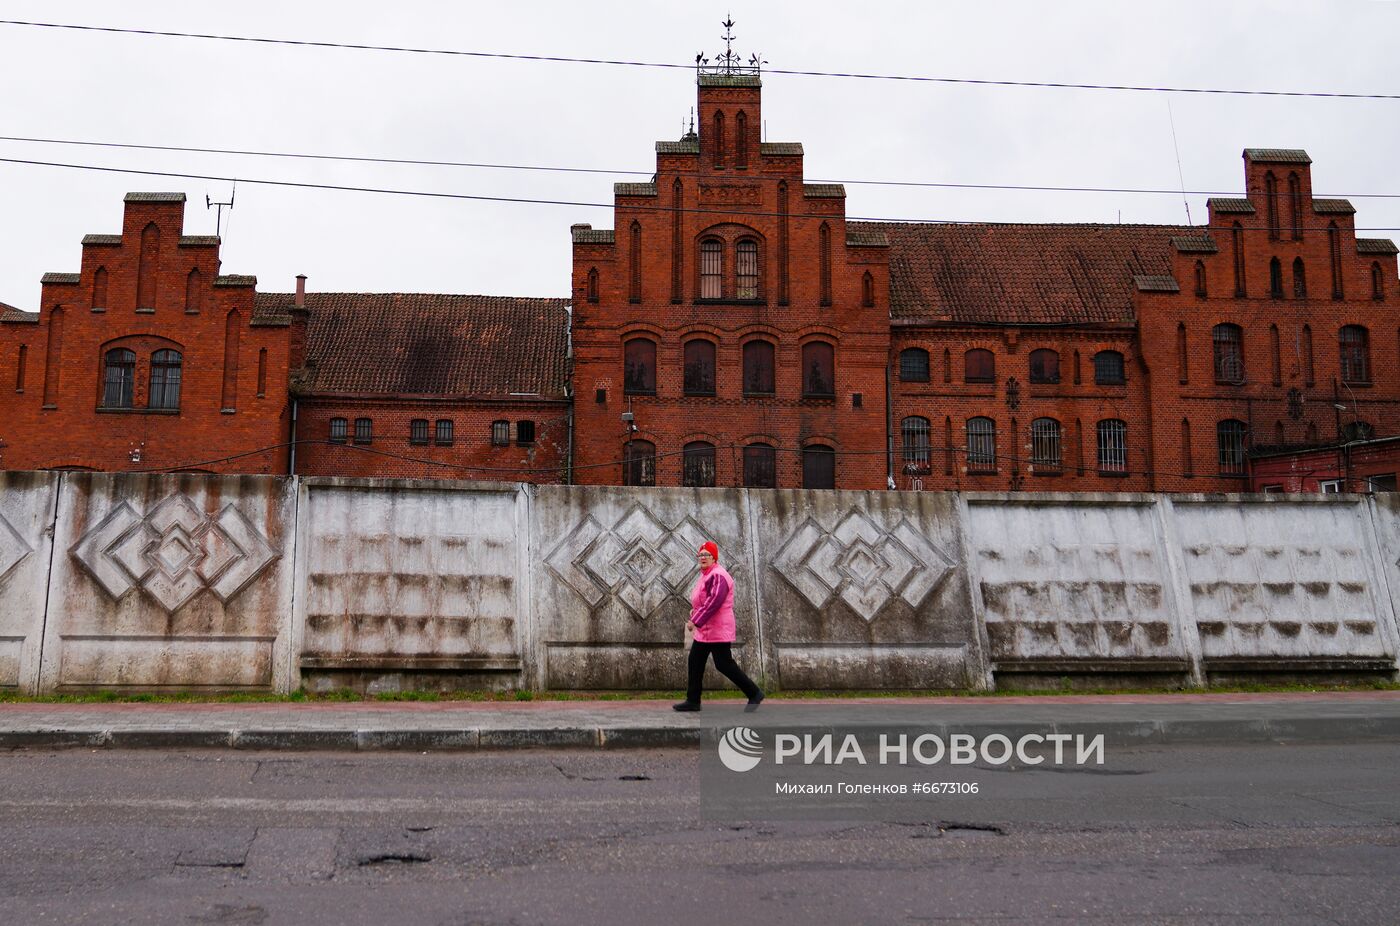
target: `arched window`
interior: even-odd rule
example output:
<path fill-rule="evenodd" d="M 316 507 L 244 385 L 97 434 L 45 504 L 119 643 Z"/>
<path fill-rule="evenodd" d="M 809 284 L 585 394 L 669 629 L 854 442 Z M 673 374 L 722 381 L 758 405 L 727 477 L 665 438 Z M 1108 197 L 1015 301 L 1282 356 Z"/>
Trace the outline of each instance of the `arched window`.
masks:
<path fill-rule="evenodd" d="M 180 397 L 182 374 L 182 356 L 180 352 L 168 349 L 154 351 L 151 360 L 150 385 L 148 407 L 155 409 L 178 409 L 180 405 Z"/>
<path fill-rule="evenodd" d="M 1302 329 L 1301 338 L 1301 347 L 1305 386 L 1311 387 L 1315 384 L 1314 365 L 1313 340 L 1310 325 L 1305 324 Z"/>
<path fill-rule="evenodd" d="M 1207 295 L 1207 280 L 1205 264 L 1202 260 L 1197 260 L 1195 264 L 1195 295 L 1200 298 L 1205 298 Z"/>
<path fill-rule="evenodd" d="M 1285 446 L 1286 442 L 1285 431 L 1285 426 L 1281 420 L 1276 420 L 1274 424 L 1274 445 L 1277 447 Z"/>
<path fill-rule="evenodd" d="M 1341 328 L 1339 334 L 1341 379 L 1344 383 L 1355 384 L 1365 384 L 1370 382 L 1369 367 L 1369 340 L 1367 328 L 1357 325 L 1349 325 Z"/>
<path fill-rule="evenodd" d="M 654 444 L 644 440 L 630 440 L 624 446 L 623 482 L 624 486 L 655 486 L 655 465 L 656 453 Z"/>
<path fill-rule="evenodd" d="M 723 169 L 726 152 L 725 123 L 725 117 L 723 111 L 716 111 L 713 118 L 713 139 L 712 150 L 713 164 L 715 168 Z"/>
<path fill-rule="evenodd" d="M 1304 263 L 1301 257 L 1296 257 L 1293 262 L 1293 290 L 1295 299 L 1307 299 L 1307 288 Z"/>
<path fill-rule="evenodd" d="M 1240 298 L 1246 295 L 1245 259 L 1244 252 L 1243 229 L 1237 220 L 1232 227 L 1232 245 L 1235 282 L 1235 295 Z"/>
<path fill-rule="evenodd" d="M 721 240 L 714 238 L 706 238 L 700 242 L 700 299 L 721 299 L 723 294 L 723 246 Z"/>
<path fill-rule="evenodd" d="M 716 455 L 714 445 L 707 442 L 698 441 L 687 443 L 683 449 L 683 473 L 682 485 L 689 487 L 714 487 L 716 483 Z"/>
<path fill-rule="evenodd" d="M 992 419 L 984 417 L 974 417 L 966 421 L 966 449 L 967 469 L 972 472 L 994 472 L 996 468 L 996 447 L 995 424 Z"/>
<path fill-rule="evenodd" d="M 826 445 L 815 444 L 804 447 L 802 456 L 803 470 L 803 488 L 808 489 L 835 489 L 836 454 L 834 448 Z"/>
<path fill-rule="evenodd" d="M 862 305 L 866 307 L 873 307 L 875 304 L 875 289 L 873 276 L 868 270 L 863 274 L 862 281 Z"/>
<path fill-rule="evenodd" d="M 824 342 L 810 342 L 802 346 L 803 395 L 811 397 L 830 397 L 835 395 L 834 370 L 834 349 L 832 345 Z"/>
<path fill-rule="evenodd" d="M 773 447 L 765 443 L 755 443 L 745 447 L 743 452 L 744 482 L 745 487 L 768 488 L 775 488 L 777 484 L 776 479 L 776 454 Z"/>
<path fill-rule="evenodd" d="M 760 296 L 758 243 L 751 239 L 743 239 L 736 244 L 736 298 L 742 300 L 757 300 Z"/>
<path fill-rule="evenodd" d="M 1232 324 L 1219 324 L 1213 328 L 1214 369 L 1216 381 L 1220 383 L 1239 384 L 1244 382 L 1243 334 L 1240 326 Z"/>
<path fill-rule="evenodd" d="M 1217 423 L 1217 435 L 1219 470 L 1222 475 L 1244 475 L 1246 468 L 1246 426 L 1243 421 L 1229 419 Z"/>
<path fill-rule="evenodd" d="M 742 169 L 747 167 L 747 146 L 748 134 L 746 113 L 742 110 L 736 114 L 735 125 L 735 167 Z"/>
<path fill-rule="evenodd" d="M 973 349 L 966 352 L 965 357 L 965 369 L 964 382 L 969 383 L 995 383 L 995 356 L 990 350 L 982 349 Z"/>
<path fill-rule="evenodd" d="M 138 265 L 137 296 L 136 309 L 155 309 L 157 293 L 159 243 L 160 235 L 158 227 L 153 221 L 146 226 L 141 235 Z"/>
<path fill-rule="evenodd" d="M 1372 439 L 1374 433 L 1374 428 L 1369 422 L 1359 419 L 1343 424 L 1340 432 L 1341 440 L 1348 443 Z"/>
<path fill-rule="evenodd" d="M 1318 430 L 1315 422 L 1309 422 L 1306 428 L 1305 435 L 1305 442 L 1311 445 L 1318 443 L 1319 438 L 1318 434 Z"/>
<path fill-rule="evenodd" d="M 1126 423 L 1117 419 L 1108 419 L 1097 422 L 1097 431 L 1098 469 L 1100 473 L 1127 473 Z"/>
<path fill-rule="evenodd" d="M 750 341 L 743 345 L 743 393 L 754 395 L 769 395 L 775 393 L 775 350 L 772 342 L 762 341 Z"/>
<path fill-rule="evenodd" d="M 330 442 L 335 443 L 343 444 L 347 442 L 348 436 L 347 419 L 342 417 L 332 417 L 329 422 L 329 427 L 328 438 Z"/>
<path fill-rule="evenodd" d="M 1382 300 L 1385 298 L 1384 285 L 1384 275 L 1381 266 L 1378 262 L 1373 262 L 1371 270 L 1373 293 L 1373 300 Z"/>
<path fill-rule="evenodd" d="M 1052 384 L 1060 382 L 1059 363 L 1059 356 L 1056 351 L 1049 349 L 1037 349 L 1030 352 L 1029 363 L 1029 379 L 1032 384 Z"/>
<path fill-rule="evenodd" d="M 366 417 L 360 417 L 355 419 L 353 441 L 356 444 L 362 444 L 367 445 L 372 443 L 373 439 L 373 422 L 372 418 Z"/>
<path fill-rule="evenodd" d="M 642 289 L 641 256 L 641 227 L 639 222 L 635 220 L 630 225 L 630 245 L 629 249 L 630 273 L 629 301 L 633 303 L 641 302 Z"/>
<path fill-rule="evenodd" d="M 702 339 L 686 341 L 683 351 L 683 392 L 688 395 L 715 395 L 715 368 L 716 348 L 713 342 Z"/>
<path fill-rule="evenodd" d="M 1279 218 L 1277 180 L 1271 171 L 1266 173 L 1265 181 L 1266 189 L 1266 204 L 1267 220 L 1270 239 L 1277 239 L 1279 235 Z"/>
<path fill-rule="evenodd" d="M 1123 355 L 1119 351 L 1105 350 L 1095 354 L 1093 359 L 1095 381 L 1095 385 L 1121 385 L 1125 383 L 1125 372 Z"/>
<path fill-rule="evenodd" d="M 1294 240 L 1300 240 L 1302 236 L 1302 199 L 1300 178 L 1296 172 L 1291 172 L 1289 178 L 1290 211 L 1292 235 Z"/>
<path fill-rule="evenodd" d="M 924 467 L 930 465 L 930 424 L 927 418 L 919 416 L 908 416 L 901 421 L 901 435 L 902 455 L 905 466 Z"/>
<path fill-rule="evenodd" d="M 899 372 L 900 380 L 906 382 L 929 382 L 929 356 L 928 351 L 921 348 L 908 348 L 901 351 L 899 358 Z"/>
<path fill-rule="evenodd" d="M 589 268 L 587 276 L 587 284 L 586 296 L 589 303 L 598 303 L 600 298 L 599 295 L 599 274 L 597 268 Z"/>
<path fill-rule="evenodd" d="M 108 300 L 108 273 L 104 267 L 99 267 L 95 272 L 93 282 L 92 309 L 106 309 Z"/>
<path fill-rule="evenodd" d="M 831 306 L 832 300 L 831 265 L 832 261 L 831 248 L 831 230 L 828 223 L 822 222 L 819 231 L 819 271 L 820 305 L 825 306 Z"/>
<path fill-rule="evenodd" d="M 1178 324 L 1177 336 L 1178 369 L 1179 383 L 1186 384 L 1189 380 L 1189 363 L 1187 345 L 1187 332 L 1185 324 L 1182 322 Z"/>
<path fill-rule="evenodd" d="M 1335 222 L 1331 222 L 1328 229 L 1329 247 L 1332 281 L 1332 297 L 1339 300 L 1344 298 L 1343 274 L 1342 270 L 1340 232 Z"/>
<path fill-rule="evenodd" d="M 672 271 L 672 285 L 671 302 L 680 303 L 683 297 L 683 259 L 684 249 L 683 230 L 684 206 L 683 185 L 678 177 L 673 183 L 672 192 L 672 253 L 671 257 Z"/>
<path fill-rule="evenodd" d="M 1280 261 L 1276 256 L 1270 260 L 1270 297 L 1276 299 L 1282 299 L 1284 296 L 1284 289 L 1281 265 Z"/>
<path fill-rule="evenodd" d="M 1037 418 L 1031 423 L 1031 464 L 1038 469 L 1045 471 L 1060 471 L 1062 464 L 1061 422 L 1053 418 Z"/>
<path fill-rule="evenodd" d="M 102 405 L 106 408 L 129 408 L 133 407 L 135 369 L 135 354 L 131 350 L 119 348 L 107 351 L 104 361 L 104 388 Z"/>
<path fill-rule="evenodd" d="M 656 342 L 645 338 L 634 338 L 627 341 L 624 346 L 624 394 L 654 394 L 656 390 Z"/>

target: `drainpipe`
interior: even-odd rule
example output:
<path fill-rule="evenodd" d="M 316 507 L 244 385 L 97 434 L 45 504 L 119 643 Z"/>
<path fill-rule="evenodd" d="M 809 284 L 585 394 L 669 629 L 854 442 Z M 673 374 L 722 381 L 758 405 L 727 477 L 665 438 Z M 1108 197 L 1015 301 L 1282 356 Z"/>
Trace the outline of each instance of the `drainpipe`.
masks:
<path fill-rule="evenodd" d="M 295 475 L 296 471 L 298 400 L 294 395 L 292 401 L 289 439 L 290 443 L 289 460 L 289 475 Z M 307 277 L 299 274 L 296 278 L 296 288 L 294 300 L 294 308 L 304 310 L 305 304 L 305 286 Z"/>
<path fill-rule="evenodd" d="M 895 488 L 894 473 L 894 465 L 892 427 L 892 389 L 890 365 L 887 359 L 885 372 L 886 412 L 886 444 L 887 466 L 887 488 Z"/>

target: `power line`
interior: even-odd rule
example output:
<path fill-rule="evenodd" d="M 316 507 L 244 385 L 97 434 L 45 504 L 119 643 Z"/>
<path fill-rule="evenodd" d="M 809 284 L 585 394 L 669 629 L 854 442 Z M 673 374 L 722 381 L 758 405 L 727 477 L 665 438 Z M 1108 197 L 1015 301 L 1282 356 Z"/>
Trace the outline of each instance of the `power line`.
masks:
<path fill-rule="evenodd" d="M 131 150 L 208 154 L 414 166 L 444 167 L 627 176 L 655 176 L 655 171 L 481 162 L 323 154 L 315 153 L 146 144 L 14 136 L 0 136 L 0 141 Z M 805 182 L 898 187 L 1045 192 L 1230 196 L 1238 196 L 1240 191 L 1095 187 L 988 183 L 970 183 L 890 180 L 812 179 Z M 1369 198 L 1400 199 L 1400 193 L 1315 193 L 1316 198 Z M 689 177 L 708 176 L 699 172 L 676 172 L 667 176 Z"/>
<path fill-rule="evenodd" d="M 691 69 L 696 65 L 648 61 L 505 53 L 404 46 L 393 46 L 204 33 L 197 33 L 13 20 L 0 20 L 0 25 L 157 37 L 210 40 L 272 45 L 536 62 L 600 65 L 670 69 Z M 837 78 L 995 87 L 1141 92 L 1299 98 L 1398 100 L 1400 94 L 1190 87 L 1007 80 L 884 74 L 854 71 L 840 72 L 794 69 L 766 68 L 763 73 L 790 76 Z"/>
<path fill-rule="evenodd" d="M 457 200 L 523 204 L 566 206 L 614 210 L 615 203 L 523 197 L 517 197 L 306 182 L 139 169 L 10 158 L 0 158 L 0 163 L 144 176 L 222 182 L 232 182 L 268 186 L 342 192 L 356 192 Z M 703 208 L 639 205 L 629 205 L 627 210 L 637 212 L 684 213 L 746 217 L 777 217 L 781 215 L 794 219 L 832 219 L 831 215 L 822 213 L 780 212 L 732 208 Z M 1065 223 L 1040 223 L 859 216 L 847 215 L 842 217 L 847 221 L 866 222 L 954 225 L 963 224 L 988 225 L 1061 224 Z M 1400 226 L 1359 226 L 1354 231 L 1400 231 Z M 1242 226 L 1246 229 L 1264 229 L 1264 225 Z M 1082 223 L 1096 225 L 1108 225 L 1112 223 Z"/>

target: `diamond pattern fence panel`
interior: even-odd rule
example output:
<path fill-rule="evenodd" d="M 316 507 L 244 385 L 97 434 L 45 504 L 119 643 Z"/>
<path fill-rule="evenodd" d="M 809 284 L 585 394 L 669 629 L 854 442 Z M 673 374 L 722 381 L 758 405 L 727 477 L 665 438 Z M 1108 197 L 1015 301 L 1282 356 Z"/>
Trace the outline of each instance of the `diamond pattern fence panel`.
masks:
<path fill-rule="evenodd" d="M 0 691 L 35 692 L 38 682 L 42 632 L 52 539 L 51 532 L 60 478 L 58 473 L 0 471 Z"/>

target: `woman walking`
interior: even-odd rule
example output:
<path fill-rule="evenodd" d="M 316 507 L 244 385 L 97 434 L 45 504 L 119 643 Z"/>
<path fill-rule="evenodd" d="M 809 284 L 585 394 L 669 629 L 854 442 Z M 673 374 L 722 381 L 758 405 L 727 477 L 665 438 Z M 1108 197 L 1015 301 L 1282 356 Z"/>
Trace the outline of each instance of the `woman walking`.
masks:
<path fill-rule="evenodd" d="M 686 700 L 672 706 L 675 711 L 689 712 L 701 710 L 701 685 L 706 664 L 712 655 L 716 669 L 741 689 L 747 698 L 746 712 L 755 711 L 765 696 L 734 660 L 731 650 L 736 634 L 733 608 L 734 598 L 734 582 L 728 572 L 718 564 L 718 548 L 714 542 L 706 541 L 697 552 L 701 574 L 692 592 L 692 609 L 688 624 L 694 635 L 688 658 L 688 686 Z"/>

